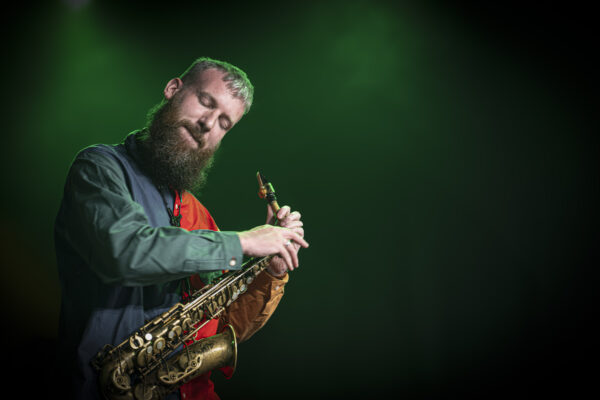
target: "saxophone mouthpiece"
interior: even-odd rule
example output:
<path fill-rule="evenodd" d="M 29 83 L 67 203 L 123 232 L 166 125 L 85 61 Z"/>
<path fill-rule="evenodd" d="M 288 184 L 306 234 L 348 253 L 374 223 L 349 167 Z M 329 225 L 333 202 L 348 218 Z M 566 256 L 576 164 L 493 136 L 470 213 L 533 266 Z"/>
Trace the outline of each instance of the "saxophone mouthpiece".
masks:
<path fill-rule="evenodd" d="M 264 198 L 268 195 L 274 195 L 275 192 L 273 187 L 271 183 L 266 179 L 266 177 L 259 172 L 257 172 L 257 178 L 259 185 L 259 196 L 260 198 Z"/>
<path fill-rule="evenodd" d="M 262 186 L 266 184 L 268 184 L 268 180 L 266 178 L 262 173 L 258 172 L 257 173 L 257 178 L 259 182 L 259 185 Z"/>
<path fill-rule="evenodd" d="M 265 180 L 263 175 L 259 172 L 256 173 L 258 174 L 256 174 L 259 186 L 258 196 L 262 199 L 266 198 L 267 190 L 265 186 Z"/>
<path fill-rule="evenodd" d="M 257 179 L 259 183 L 259 189 L 258 194 L 261 199 L 266 199 L 273 208 L 275 213 L 279 210 L 279 208 L 275 194 L 275 191 L 272 185 L 266 178 L 266 177 L 259 172 L 257 172 Z"/>

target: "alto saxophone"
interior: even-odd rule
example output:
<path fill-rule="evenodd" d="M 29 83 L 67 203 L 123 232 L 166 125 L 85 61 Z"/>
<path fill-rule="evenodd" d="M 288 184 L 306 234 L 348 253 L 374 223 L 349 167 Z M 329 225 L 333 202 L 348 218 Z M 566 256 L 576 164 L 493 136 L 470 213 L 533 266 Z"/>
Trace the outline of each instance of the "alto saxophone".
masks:
<path fill-rule="evenodd" d="M 177 303 L 170 309 L 147 323 L 117 346 L 106 345 L 95 357 L 92 363 L 98 373 L 99 387 L 102 397 L 108 400 L 156 400 L 161 399 L 185 383 L 198 376 L 217 368 L 229 366 L 235 370 L 237 362 L 237 341 L 235 331 L 231 325 L 227 325 L 222 332 L 207 338 L 195 340 L 196 333 L 211 320 L 217 317 L 246 290 L 248 286 L 267 266 L 273 256 L 268 256 L 258 259 L 252 259 L 243 264 L 241 269 L 223 274 L 213 283 L 193 292 L 185 302 Z M 272 185 L 258 172 L 259 196 L 266 199 L 276 215 L 279 208 Z"/>

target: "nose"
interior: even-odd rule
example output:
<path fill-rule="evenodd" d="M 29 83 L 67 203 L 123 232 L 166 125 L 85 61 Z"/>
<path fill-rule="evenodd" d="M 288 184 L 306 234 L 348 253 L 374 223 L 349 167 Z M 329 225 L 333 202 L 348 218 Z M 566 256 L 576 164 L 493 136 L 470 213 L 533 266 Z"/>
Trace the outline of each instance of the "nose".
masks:
<path fill-rule="evenodd" d="M 198 125 L 199 125 L 203 133 L 210 131 L 213 127 L 217 120 L 218 116 L 216 110 L 211 110 L 204 113 L 204 114 L 198 121 Z"/>

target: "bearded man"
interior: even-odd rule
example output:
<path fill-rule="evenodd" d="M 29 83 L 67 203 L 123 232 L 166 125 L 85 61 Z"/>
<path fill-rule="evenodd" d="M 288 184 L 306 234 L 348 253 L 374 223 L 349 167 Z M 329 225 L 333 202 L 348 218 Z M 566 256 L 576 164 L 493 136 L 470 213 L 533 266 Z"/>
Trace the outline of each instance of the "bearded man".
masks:
<path fill-rule="evenodd" d="M 251 108 L 253 88 L 245 73 L 235 66 L 222 61 L 200 57 L 178 78 L 171 79 L 165 86 L 163 101 L 151 111 L 146 128 L 130 133 L 119 145 L 96 145 L 85 148 L 77 154 L 69 170 L 62 200 L 55 224 L 55 244 L 62 294 L 59 330 L 59 367 L 67 398 L 100 399 L 96 372 L 90 363 L 105 344 L 118 345 L 148 321 L 169 309 L 193 288 L 200 288 L 227 270 L 240 270 L 244 256 L 257 257 L 276 255 L 266 270 L 257 277 L 247 291 L 217 319 L 211 320 L 198 332 L 196 339 L 214 335 L 226 324 L 231 324 L 238 335 L 238 343 L 246 340 L 266 323 L 281 299 L 289 272 L 298 266 L 298 249 L 307 246 L 300 214 L 284 205 L 276 215 L 267 211 L 267 224 L 240 232 L 220 231 L 207 209 L 190 193 L 203 184 L 214 154 L 223 138 Z M 169 398 L 201 399 L 218 399 L 208 373 L 195 379 L 171 394 Z M 280 226 L 271 225 L 276 216 Z"/>

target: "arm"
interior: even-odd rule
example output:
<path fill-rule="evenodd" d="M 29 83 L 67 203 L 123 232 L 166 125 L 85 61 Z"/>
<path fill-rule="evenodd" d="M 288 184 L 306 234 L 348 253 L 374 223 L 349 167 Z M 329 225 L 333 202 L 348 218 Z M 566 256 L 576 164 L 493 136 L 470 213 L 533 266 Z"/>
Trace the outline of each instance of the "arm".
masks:
<path fill-rule="evenodd" d="M 155 228 L 150 225 L 142 206 L 133 200 L 127 187 L 123 173 L 116 161 L 107 155 L 94 152 L 85 152 L 74 161 L 67 180 L 61 213 L 57 222 L 57 231 L 70 246 L 99 277 L 104 283 L 130 286 L 154 284 L 185 277 L 197 272 L 225 269 L 239 269 L 242 261 L 242 251 L 238 235 L 234 232 L 192 231 L 170 226 Z M 235 266 L 229 263 L 235 258 Z"/>

